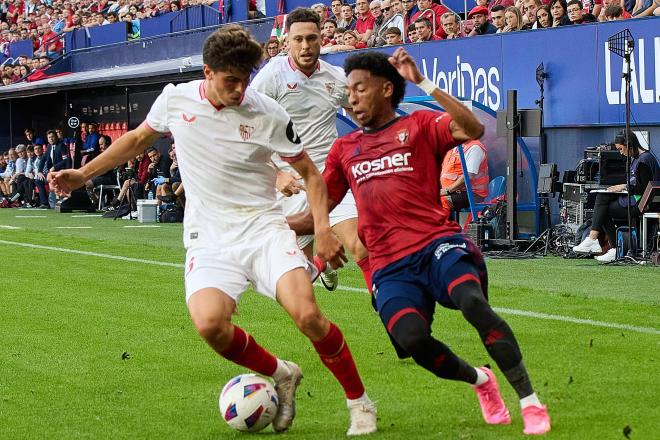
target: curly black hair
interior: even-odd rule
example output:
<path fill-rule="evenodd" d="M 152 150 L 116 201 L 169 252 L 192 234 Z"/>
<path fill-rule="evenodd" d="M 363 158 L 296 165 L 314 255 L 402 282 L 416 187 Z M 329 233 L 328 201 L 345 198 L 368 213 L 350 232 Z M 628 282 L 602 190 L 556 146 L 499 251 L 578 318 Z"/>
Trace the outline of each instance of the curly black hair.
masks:
<path fill-rule="evenodd" d="M 392 108 L 396 108 L 404 97 L 405 89 L 405 79 L 401 76 L 393 65 L 389 61 L 389 56 L 380 52 L 372 51 L 357 53 L 348 57 L 345 61 L 344 66 L 344 71 L 347 76 L 354 70 L 365 70 L 369 72 L 374 76 L 380 77 L 392 83 L 394 88 L 391 98 Z"/>

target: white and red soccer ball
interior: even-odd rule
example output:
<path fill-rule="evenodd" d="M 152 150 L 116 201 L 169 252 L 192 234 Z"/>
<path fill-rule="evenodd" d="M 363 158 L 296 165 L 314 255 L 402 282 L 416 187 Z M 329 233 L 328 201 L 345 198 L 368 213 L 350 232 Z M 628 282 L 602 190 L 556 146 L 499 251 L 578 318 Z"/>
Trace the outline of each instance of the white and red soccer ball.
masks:
<path fill-rule="evenodd" d="M 234 429 L 247 432 L 256 432 L 262 430 L 271 423 L 277 413 L 278 405 L 277 394 L 271 382 L 260 376 L 253 374 L 244 374 L 232 378 L 223 388 L 220 394 L 219 401 L 220 415 Z"/>

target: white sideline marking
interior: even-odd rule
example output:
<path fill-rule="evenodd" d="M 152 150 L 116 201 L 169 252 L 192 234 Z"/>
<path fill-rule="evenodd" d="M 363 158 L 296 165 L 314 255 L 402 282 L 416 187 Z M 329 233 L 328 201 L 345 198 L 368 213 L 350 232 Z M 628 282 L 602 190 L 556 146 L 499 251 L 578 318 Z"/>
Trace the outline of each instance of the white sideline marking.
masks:
<path fill-rule="evenodd" d="M 4 244 L 44 250 L 90 256 L 132 262 L 162 266 L 179 268 L 183 268 L 184 264 L 157 261 L 113 255 L 107 254 L 70 249 L 48 246 L 27 243 L 23 243 L 4 240 L 0 240 L 0 244 Z"/>
<path fill-rule="evenodd" d="M 20 229 L 22 228 L 8 225 L 0 225 L 0 229 L 6 229 L 15 230 Z"/>
<path fill-rule="evenodd" d="M 160 225 L 128 225 L 126 226 L 122 226 L 125 228 L 160 228 Z"/>
<path fill-rule="evenodd" d="M 501 313 L 528 317 L 549 320 L 607 328 L 630 331 L 647 334 L 660 335 L 660 329 L 649 327 L 643 327 L 586 319 L 577 318 L 561 315 L 556 315 L 536 312 L 505 308 L 499 308 L 497 307 L 493 309 Z M 59 252 L 98 257 L 103 258 L 161 266 L 183 268 L 184 264 L 142 259 L 70 249 L 9 241 L 5 240 L 0 240 L 0 244 L 12 245 L 30 248 L 48 250 Z M 338 290 L 367 293 L 367 289 L 344 286 L 339 286 Z"/>
<path fill-rule="evenodd" d="M 43 215 L 17 215 L 14 217 L 19 218 L 47 218 L 47 216 Z"/>
<path fill-rule="evenodd" d="M 84 214 L 82 215 L 71 215 L 71 218 L 78 218 L 95 217 L 102 217 L 103 214 Z"/>
<path fill-rule="evenodd" d="M 58 226 L 60 227 L 56 227 L 56 229 L 92 229 L 92 226 Z"/>
<path fill-rule="evenodd" d="M 576 318 L 568 316 L 549 314 L 537 312 L 505 308 L 495 307 L 493 309 L 498 312 L 504 314 L 508 314 L 555 321 L 568 322 L 576 324 L 581 324 L 599 327 L 633 331 L 641 333 L 660 335 L 660 329 L 648 327 L 643 327 L 586 319 Z M 350 287 L 340 285 L 337 290 L 351 291 L 355 292 L 368 293 L 367 289 Z"/>

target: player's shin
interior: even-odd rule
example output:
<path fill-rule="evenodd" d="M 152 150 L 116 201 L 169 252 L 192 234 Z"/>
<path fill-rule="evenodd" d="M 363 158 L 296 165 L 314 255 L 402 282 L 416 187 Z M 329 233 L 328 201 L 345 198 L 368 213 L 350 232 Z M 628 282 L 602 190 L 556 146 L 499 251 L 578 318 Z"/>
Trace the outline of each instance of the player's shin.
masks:
<path fill-rule="evenodd" d="M 233 337 L 229 345 L 220 353 L 224 358 L 258 373 L 267 376 L 273 376 L 276 372 L 278 368 L 278 359 L 258 344 L 251 335 L 248 334 L 239 327 L 234 326 L 234 330 Z"/>
<path fill-rule="evenodd" d="M 348 345 L 345 340 L 341 331 L 335 324 L 331 323 L 329 332 L 324 338 L 318 341 L 313 341 L 313 345 L 323 363 L 332 373 L 344 389 L 347 399 L 357 399 L 364 395 L 365 391 L 364 387 Z"/>

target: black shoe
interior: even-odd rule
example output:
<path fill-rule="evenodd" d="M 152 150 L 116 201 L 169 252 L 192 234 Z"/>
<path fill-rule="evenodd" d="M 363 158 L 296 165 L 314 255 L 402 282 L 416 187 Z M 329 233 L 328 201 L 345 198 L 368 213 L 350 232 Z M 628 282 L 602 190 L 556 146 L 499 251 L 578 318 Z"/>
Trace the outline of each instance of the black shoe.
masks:
<path fill-rule="evenodd" d="M 49 205 L 48 205 L 43 204 L 39 206 L 39 209 L 50 209 Z"/>

